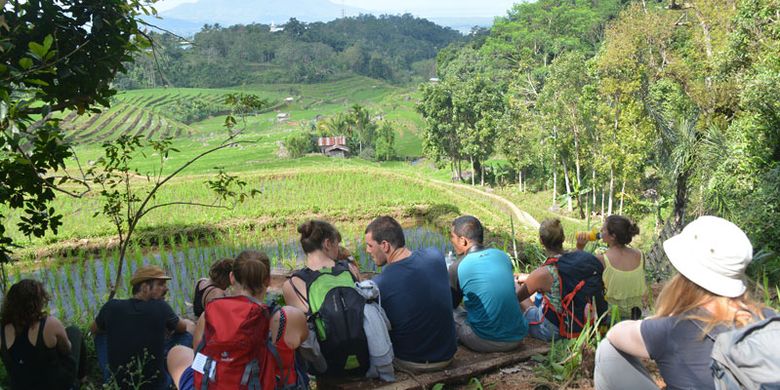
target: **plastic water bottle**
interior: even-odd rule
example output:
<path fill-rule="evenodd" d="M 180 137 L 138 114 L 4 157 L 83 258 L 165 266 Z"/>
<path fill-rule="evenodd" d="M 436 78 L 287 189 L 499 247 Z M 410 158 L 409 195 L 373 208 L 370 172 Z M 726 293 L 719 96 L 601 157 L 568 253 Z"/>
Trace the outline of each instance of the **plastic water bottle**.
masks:
<path fill-rule="evenodd" d="M 600 230 L 598 227 L 593 227 L 592 231 L 586 232 L 578 232 L 579 236 L 579 233 L 583 233 L 587 234 L 588 241 L 595 241 L 601 239 L 601 235 Z"/>
<path fill-rule="evenodd" d="M 453 252 L 454 251 L 449 251 L 447 255 L 445 257 L 445 262 L 448 270 L 454 262 L 456 258 Z"/>

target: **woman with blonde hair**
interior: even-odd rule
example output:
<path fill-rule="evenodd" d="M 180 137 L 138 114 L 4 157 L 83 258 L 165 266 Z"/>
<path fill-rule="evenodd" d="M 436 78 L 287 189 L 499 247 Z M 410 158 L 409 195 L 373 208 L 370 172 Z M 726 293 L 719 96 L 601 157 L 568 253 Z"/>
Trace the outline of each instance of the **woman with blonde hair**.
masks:
<path fill-rule="evenodd" d="M 752 258 L 752 246 L 745 233 L 732 223 L 717 217 L 705 216 L 697 219 L 685 227 L 681 233 L 664 242 L 664 250 L 672 264 L 680 272 L 666 284 L 658 299 L 656 313 L 653 317 L 639 321 L 626 321 L 616 324 L 597 348 L 594 378 L 596 389 L 657 389 L 657 386 L 639 359 L 650 358 L 656 362 L 668 389 L 715 389 L 710 367 L 714 336 L 731 327 L 741 327 L 770 313 L 751 300 L 747 292 L 745 270 Z"/>

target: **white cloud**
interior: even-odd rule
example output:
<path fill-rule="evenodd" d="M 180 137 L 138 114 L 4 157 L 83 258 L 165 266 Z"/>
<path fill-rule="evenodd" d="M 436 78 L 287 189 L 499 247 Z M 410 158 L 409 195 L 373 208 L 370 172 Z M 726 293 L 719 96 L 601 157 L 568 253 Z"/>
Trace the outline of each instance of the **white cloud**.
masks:
<path fill-rule="evenodd" d="M 186 3 L 193 3 L 198 1 L 196 0 L 160 0 L 153 5 L 159 12 L 164 11 L 175 7 L 181 4 Z"/>
<path fill-rule="evenodd" d="M 427 17 L 434 16 L 472 16 L 476 17 L 495 16 L 504 16 L 514 3 L 523 0 L 483 0 L 479 1 L 471 0 L 329 0 L 333 3 L 356 7 L 379 13 L 400 13 L 409 12 L 419 16 Z M 184 3 L 193 3 L 199 0 L 161 0 L 154 4 L 158 11 L 167 10 Z M 260 0 L 245 0 L 249 2 L 256 2 Z M 290 0 L 293 4 L 296 0 Z"/>

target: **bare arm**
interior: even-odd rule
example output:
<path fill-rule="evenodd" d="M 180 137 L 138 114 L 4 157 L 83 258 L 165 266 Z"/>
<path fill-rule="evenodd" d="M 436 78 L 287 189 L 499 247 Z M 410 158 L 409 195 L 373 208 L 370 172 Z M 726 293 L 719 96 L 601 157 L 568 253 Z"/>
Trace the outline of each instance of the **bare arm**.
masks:
<path fill-rule="evenodd" d="M 589 233 L 585 232 L 581 232 L 577 234 L 576 239 L 576 246 L 577 250 L 583 250 L 586 245 L 588 242 L 588 237 Z"/>
<path fill-rule="evenodd" d="M 50 344 L 45 341 L 54 339 L 54 345 L 59 353 L 64 355 L 70 352 L 71 348 L 71 344 L 68 338 L 63 324 L 55 317 L 49 315 L 44 327 L 44 343 L 50 346 Z"/>
<path fill-rule="evenodd" d="M 178 322 L 174 331 L 176 333 L 182 333 L 187 332 L 191 333 L 195 331 L 195 326 L 194 322 L 188 319 L 180 318 L 179 317 L 179 322 Z"/>
<path fill-rule="evenodd" d="M 623 321 L 614 325 L 607 334 L 607 338 L 615 348 L 628 354 L 642 358 L 649 358 L 649 354 L 646 347 L 640 331 L 641 321 Z"/>
<path fill-rule="evenodd" d="M 539 292 L 550 292 L 553 283 L 553 279 L 548 270 L 544 267 L 540 267 L 532 272 L 526 279 L 525 282 L 520 285 L 517 292 L 518 300 L 523 301 L 529 298 L 532 293 Z"/>
<path fill-rule="evenodd" d="M 205 328 L 205 313 L 200 316 L 200 317 L 193 333 L 193 350 L 196 350 L 202 340 Z"/>

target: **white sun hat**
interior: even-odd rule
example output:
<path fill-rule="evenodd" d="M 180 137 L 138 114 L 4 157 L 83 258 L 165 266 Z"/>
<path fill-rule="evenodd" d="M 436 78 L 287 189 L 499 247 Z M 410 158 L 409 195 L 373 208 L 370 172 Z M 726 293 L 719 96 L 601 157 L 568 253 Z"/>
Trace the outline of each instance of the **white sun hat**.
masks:
<path fill-rule="evenodd" d="M 672 264 L 681 274 L 699 286 L 717 295 L 728 297 L 737 297 L 743 294 L 746 290 L 744 271 L 752 258 L 753 248 L 746 234 L 734 224 L 722 218 L 711 216 L 702 216 L 688 224 L 681 233 L 666 240 L 663 244 L 664 250 Z"/>

